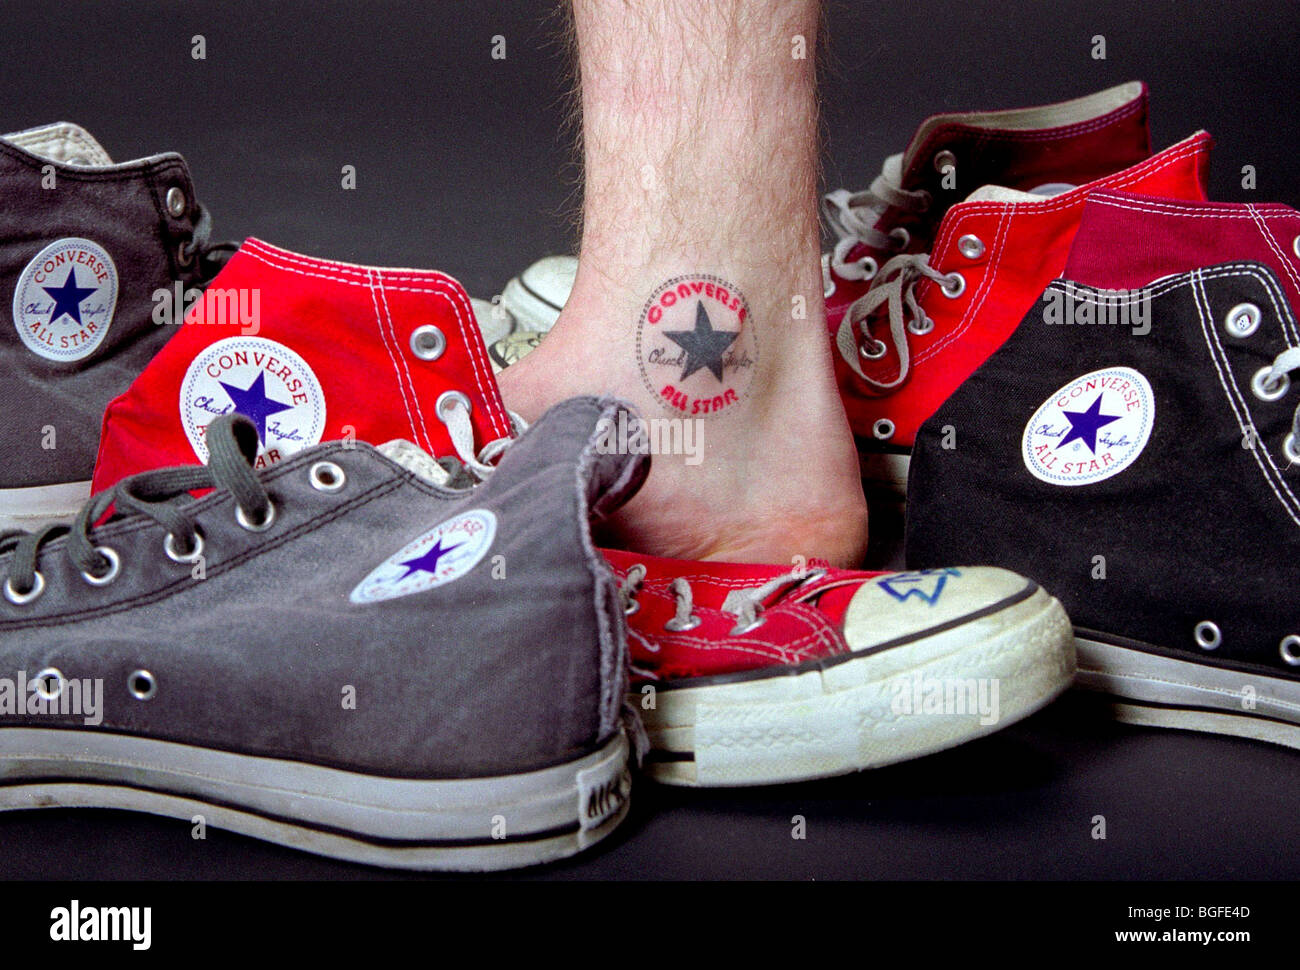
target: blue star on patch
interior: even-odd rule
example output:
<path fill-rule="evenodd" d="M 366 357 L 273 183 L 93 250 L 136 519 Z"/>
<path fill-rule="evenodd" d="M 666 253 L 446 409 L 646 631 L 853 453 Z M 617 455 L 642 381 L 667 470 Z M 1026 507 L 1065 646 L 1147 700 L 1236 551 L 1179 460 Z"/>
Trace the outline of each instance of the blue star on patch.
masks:
<path fill-rule="evenodd" d="M 418 571 L 436 575 L 439 561 L 446 555 L 464 543 L 459 543 L 444 549 L 442 545 L 442 541 L 440 537 L 429 550 L 420 556 L 404 561 L 398 564 L 407 568 L 407 572 L 395 581 L 401 582 Z"/>
<path fill-rule="evenodd" d="M 74 267 L 70 267 L 68 275 L 62 287 L 52 287 L 42 286 L 46 293 L 56 301 L 49 323 L 52 324 L 62 316 L 66 315 L 72 318 L 78 326 L 82 325 L 80 304 L 91 294 L 97 291 L 97 287 L 84 288 L 77 285 Z"/>
<path fill-rule="evenodd" d="M 269 397 L 265 390 L 265 372 L 260 372 L 248 389 L 242 389 L 223 382 L 219 382 L 231 400 L 237 412 L 250 418 L 256 426 L 260 442 L 265 446 L 267 420 L 270 416 L 285 411 L 292 410 L 292 405 L 282 403 Z"/>
<path fill-rule="evenodd" d="M 1082 412 L 1061 411 L 1071 424 L 1071 429 L 1057 445 L 1057 449 L 1074 440 L 1082 441 L 1095 455 L 1097 432 L 1103 427 L 1117 420 L 1123 416 L 1109 416 L 1100 413 L 1101 404 L 1104 394 L 1099 394 L 1087 410 Z"/>

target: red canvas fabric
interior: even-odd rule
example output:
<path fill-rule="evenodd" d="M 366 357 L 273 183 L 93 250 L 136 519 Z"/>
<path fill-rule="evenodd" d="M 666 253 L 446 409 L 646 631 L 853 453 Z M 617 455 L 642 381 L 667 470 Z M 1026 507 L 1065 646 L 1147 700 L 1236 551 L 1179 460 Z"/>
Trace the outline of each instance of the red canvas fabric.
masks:
<path fill-rule="evenodd" d="M 940 273 L 960 272 L 966 285 L 958 297 L 949 297 L 937 283 L 923 279 L 915 288 L 917 300 L 934 325 L 926 334 L 908 334 L 912 370 L 906 383 L 890 393 L 877 396 L 835 352 L 837 377 L 851 426 L 858 437 L 871 440 L 878 420 L 893 422 L 889 445 L 911 448 L 918 428 L 1010 335 L 1048 283 L 1062 273 L 1087 199 L 1096 191 L 1123 189 L 1177 199 L 1204 200 L 1211 138 L 1202 131 L 1132 167 L 1041 201 L 972 201 L 953 206 L 943 220 L 929 262 Z M 878 360 L 859 359 L 864 372 L 886 383 L 899 373 L 899 359 L 892 348 Z M 959 241 L 970 234 L 983 242 L 980 256 L 970 259 L 959 250 Z M 888 324 L 876 319 L 870 327 L 883 334 Z"/>
<path fill-rule="evenodd" d="M 1273 268 L 1293 308 L 1300 306 L 1300 212 L 1281 204 L 1201 202 L 1171 200 L 1129 193 L 1099 192 L 1089 198 L 1063 274 L 1066 279 L 1108 289 L 1136 289 L 1160 277 L 1231 261 L 1255 261 Z"/>
<path fill-rule="evenodd" d="M 636 610 L 628 616 L 630 656 L 634 682 L 667 681 L 792 665 L 848 652 L 841 626 L 851 598 L 863 582 L 883 573 L 830 569 L 824 576 L 793 589 L 778 590 L 768 597 L 761 615 L 764 621 L 752 630 L 736 634 L 737 614 L 721 609 L 729 592 L 755 588 L 790 571 L 790 566 L 673 560 L 614 550 L 602 551 L 622 581 L 634 565 L 644 566 L 647 572 L 634 599 Z M 675 616 L 677 600 L 670 586 L 679 577 L 691 584 L 693 614 L 702 622 L 689 631 L 672 632 L 665 625 Z"/>
<path fill-rule="evenodd" d="M 1135 98 L 1107 113 L 1072 124 L 1031 129 L 1009 129 L 949 121 L 937 124 L 923 136 L 931 121 L 922 123 L 907 150 L 901 184 L 906 191 L 929 190 L 936 199 L 944 197 L 937 184 L 943 176 L 933 163 L 941 151 L 953 153 L 961 185 L 968 191 L 989 183 L 1027 192 L 1048 183 L 1085 184 L 1134 166 L 1151 156 L 1148 89 L 1144 83 Z M 930 252 L 945 209 L 937 206 L 923 213 L 909 213 L 894 207 L 883 212 L 877 226 L 882 232 L 905 229 L 907 242 L 898 249 L 881 250 L 861 242 L 848 253 L 850 262 L 871 256 L 880 265 L 899 252 Z M 831 270 L 833 287 L 827 298 L 828 324 L 836 329 L 849 306 L 871 286 L 869 281 L 845 279 Z"/>
<path fill-rule="evenodd" d="M 365 267 L 299 255 L 249 238 L 212 282 L 203 300 L 191 306 L 177 332 L 125 392 L 110 403 L 105 415 L 93 486 L 98 491 L 133 473 L 207 458 L 195 443 L 207 421 L 224 411 L 260 412 L 265 435 L 261 464 L 272 463 L 319 440 L 348 439 L 377 443 L 404 437 L 438 456 L 454 453 L 445 425 L 435 416 L 435 405 L 444 392 L 457 391 L 468 397 L 477 446 L 510 434 L 510 424 L 466 293 L 454 279 L 435 271 Z M 411 348 L 412 332 L 427 325 L 438 328 L 446 347 L 435 361 L 420 359 Z M 245 308 L 257 307 L 255 328 L 229 311 L 242 298 Z"/>

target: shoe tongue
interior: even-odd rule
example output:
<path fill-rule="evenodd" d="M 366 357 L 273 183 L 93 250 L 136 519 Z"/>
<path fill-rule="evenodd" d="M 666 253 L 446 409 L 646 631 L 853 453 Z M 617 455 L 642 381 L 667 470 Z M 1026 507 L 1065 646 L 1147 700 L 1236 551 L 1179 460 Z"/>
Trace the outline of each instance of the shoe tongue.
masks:
<path fill-rule="evenodd" d="M 67 122 L 58 122 L 0 136 L 4 140 L 34 154 L 55 162 L 92 167 L 109 166 L 114 163 L 104 148 L 84 129 L 78 125 Z"/>
<path fill-rule="evenodd" d="M 1007 203 L 1030 202 L 1040 202 L 1047 198 L 1072 190 L 1077 186 L 1062 183 L 1048 183 L 1027 192 L 992 184 L 983 185 L 971 193 L 964 201 L 971 202 L 998 202 Z"/>

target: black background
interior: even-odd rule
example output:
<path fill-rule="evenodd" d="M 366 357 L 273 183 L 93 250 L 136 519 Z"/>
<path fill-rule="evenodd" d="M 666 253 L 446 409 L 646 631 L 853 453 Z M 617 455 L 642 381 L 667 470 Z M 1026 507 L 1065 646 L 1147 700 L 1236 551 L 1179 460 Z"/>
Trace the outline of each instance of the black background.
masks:
<path fill-rule="evenodd" d="M 220 239 L 253 235 L 303 253 L 366 263 L 443 269 L 486 298 L 532 259 L 573 249 L 579 177 L 568 118 L 569 63 L 552 2 L 442 0 L 374 2 L 66 2 L 0 3 L 0 131 L 67 119 L 86 126 L 118 161 L 171 149 L 185 154 Z M 707 792 L 638 786 L 630 820 L 606 845 L 569 862 L 518 874 L 521 879 L 645 878 L 920 879 L 1268 879 L 1300 876 L 1300 753 L 1241 740 L 1119 727 L 1073 697 L 991 738 L 921 761 L 838 780 L 772 789 Z M 836 2 L 828 8 L 830 48 L 824 80 L 827 186 L 864 187 L 928 113 L 1051 102 L 1136 78 L 1151 84 L 1153 141 L 1159 149 L 1202 127 L 1214 133 L 1213 198 L 1297 203 L 1300 163 L 1294 120 L 1300 81 L 1300 6 L 1291 2 L 1158 0 Z M 49 812 L 0 815 L 0 875 L 12 878 L 360 879 L 405 877 L 309 856 L 209 829 L 207 841 L 193 841 L 187 823 L 119 813 Z M 342 165 L 357 169 L 356 191 L 340 189 Z M 1241 167 L 1255 165 L 1259 186 L 1242 190 Z M 507 59 L 491 60 L 492 37 L 506 37 Z M 206 37 L 206 61 L 190 57 L 194 34 Z M 1107 60 L 1091 59 L 1092 37 L 1106 38 Z M 794 815 L 806 818 L 807 838 L 790 838 Z M 1091 838 L 1096 814 L 1106 817 L 1106 840 Z"/>

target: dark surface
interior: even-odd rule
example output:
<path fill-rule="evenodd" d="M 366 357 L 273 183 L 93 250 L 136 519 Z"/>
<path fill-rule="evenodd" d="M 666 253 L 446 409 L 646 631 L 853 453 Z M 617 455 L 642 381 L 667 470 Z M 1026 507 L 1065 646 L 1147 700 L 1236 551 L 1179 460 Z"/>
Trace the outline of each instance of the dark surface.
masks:
<path fill-rule="evenodd" d="M 538 2 L 134 3 L 0 4 L 0 70 L 4 83 L 3 131 L 66 119 L 85 125 L 118 161 L 171 148 L 188 157 L 199 196 L 214 212 L 217 238 L 257 235 L 300 252 L 370 263 L 441 268 L 486 297 L 536 256 L 570 250 L 578 174 L 565 130 L 567 63 L 552 5 Z M 586 856 L 520 878 L 1294 878 L 1300 875 L 1300 753 L 1248 741 L 1116 726 L 1072 697 L 1025 723 L 956 751 L 855 777 L 779 789 L 703 792 L 638 786 L 631 819 L 609 843 Z M 1290 3 L 1099 0 L 1046 4 L 1034 0 L 946 3 L 893 0 L 831 7 L 831 55 L 825 90 L 829 185 L 865 186 L 929 112 L 1048 102 L 1140 77 L 1152 85 L 1153 140 L 1160 148 L 1203 126 L 1218 138 L 1211 185 L 1216 199 L 1298 202 L 1300 155 L 1295 150 L 1295 93 L 1300 90 L 1300 9 Z M 15 878 L 388 878 L 392 874 L 314 858 L 209 829 L 207 841 L 192 841 L 188 824 L 120 813 L 58 812 L 0 816 L 0 873 Z M 357 191 L 340 190 L 340 167 L 357 166 Z M 191 36 L 207 37 L 207 61 L 190 59 Z M 494 34 L 507 37 L 507 60 L 489 58 Z M 1091 38 L 1106 36 L 1107 61 L 1091 60 Z M 1259 188 L 1243 192 L 1240 170 L 1256 166 Z M 807 839 L 790 838 L 794 815 L 807 819 Z M 1107 839 L 1091 838 L 1094 815 L 1106 816 Z"/>

